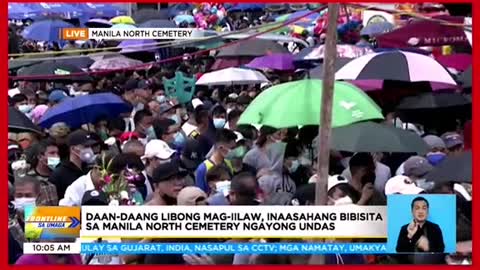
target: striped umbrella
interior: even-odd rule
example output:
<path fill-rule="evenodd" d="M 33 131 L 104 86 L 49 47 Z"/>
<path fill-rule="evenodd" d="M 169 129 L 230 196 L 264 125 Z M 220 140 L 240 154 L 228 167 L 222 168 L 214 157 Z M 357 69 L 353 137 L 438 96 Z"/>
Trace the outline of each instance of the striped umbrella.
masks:
<path fill-rule="evenodd" d="M 445 67 L 444 67 L 434 59 L 424 55 L 401 51 L 391 51 L 389 52 L 371 53 L 358 58 L 348 63 L 336 73 L 336 80 L 385 80 L 409 82 L 433 82 L 440 83 L 456 87 L 457 84 Z"/>

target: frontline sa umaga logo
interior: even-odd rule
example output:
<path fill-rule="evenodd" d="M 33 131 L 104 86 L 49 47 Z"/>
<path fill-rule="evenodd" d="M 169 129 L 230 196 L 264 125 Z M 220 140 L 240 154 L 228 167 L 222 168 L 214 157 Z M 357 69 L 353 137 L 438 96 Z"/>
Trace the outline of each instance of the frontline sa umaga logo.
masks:
<path fill-rule="evenodd" d="M 79 236 L 80 228 L 80 208 L 76 207 L 34 207 L 25 209 L 25 237 L 30 240 L 42 240 L 65 239 L 77 238 Z"/>

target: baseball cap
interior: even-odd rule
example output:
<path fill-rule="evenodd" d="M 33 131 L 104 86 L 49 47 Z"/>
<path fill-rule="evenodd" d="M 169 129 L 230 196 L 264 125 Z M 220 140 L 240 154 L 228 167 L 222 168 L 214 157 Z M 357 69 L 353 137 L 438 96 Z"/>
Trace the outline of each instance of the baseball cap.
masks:
<path fill-rule="evenodd" d="M 404 175 L 409 176 L 423 177 L 433 169 L 433 167 L 426 158 L 419 156 L 414 156 L 407 159 L 404 163 Z"/>
<path fill-rule="evenodd" d="M 131 91 L 137 88 L 138 88 L 138 84 L 139 84 L 138 80 L 134 79 L 129 79 L 124 85 L 123 89 L 128 92 L 129 91 Z"/>
<path fill-rule="evenodd" d="M 165 160 L 171 158 L 174 153 L 175 155 L 176 151 L 170 148 L 167 143 L 161 140 L 155 139 L 157 140 L 152 140 L 148 142 L 145 148 L 145 155 L 141 158 L 142 160 L 156 157 L 157 158 Z"/>
<path fill-rule="evenodd" d="M 198 141 L 193 139 L 188 139 L 182 151 L 182 161 L 187 169 L 191 170 L 195 170 L 200 164 L 202 161 L 200 154 L 200 145 Z"/>
<path fill-rule="evenodd" d="M 170 178 L 176 175 L 185 176 L 189 173 L 186 170 L 181 167 L 179 162 L 175 160 L 173 160 L 166 163 L 161 164 L 154 170 L 153 175 L 152 183 L 158 183 L 170 180 Z"/>
<path fill-rule="evenodd" d="M 385 193 L 386 195 L 397 194 L 402 194 L 409 195 L 418 194 L 424 191 L 422 188 L 416 186 L 416 185 L 409 177 L 401 175 L 399 175 L 390 179 L 386 182 L 385 189 Z"/>
<path fill-rule="evenodd" d="M 328 191 L 329 191 L 333 188 L 339 185 L 344 184 L 348 184 L 348 180 L 344 177 L 340 175 L 332 175 L 334 176 L 329 176 L 328 181 Z"/>
<path fill-rule="evenodd" d="M 208 196 L 207 195 L 204 191 L 197 187 L 193 186 L 190 186 L 183 188 L 179 193 L 177 197 L 177 205 L 196 205 L 197 202 L 202 200 L 206 200 Z"/>
<path fill-rule="evenodd" d="M 48 99 L 49 101 L 53 103 L 57 103 L 62 101 L 64 99 L 68 97 L 66 93 L 64 91 L 60 90 L 54 90 L 49 94 Z"/>
<path fill-rule="evenodd" d="M 442 149 L 446 148 L 446 146 L 444 142 L 440 137 L 433 135 L 428 135 L 423 138 L 426 144 L 432 149 L 436 148 L 438 149 Z"/>
<path fill-rule="evenodd" d="M 89 206 L 104 205 L 108 205 L 108 198 L 105 192 L 96 190 L 92 190 L 85 192 L 82 198 L 82 206 Z"/>
<path fill-rule="evenodd" d="M 446 132 L 448 133 L 443 134 L 441 138 L 442 138 L 445 144 L 446 148 L 451 148 L 459 145 L 463 145 L 464 143 L 462 136 L 457 133 L 453 132 Z"/>
<path fill-rule="evenodd" d="M 69 146 L 83 145 L 84 146 L 92 146 L 96 144 L 97 143 L 91 136 L 87 131 L 81 129 L 73 132 L 68 135 L 67 140 Z"/>
<path fill-rule="evenodd" d="M 160 108 L 159 113 L 162 114 L 168 111 L 169 111 L 175 107 L 169 102 L 164 102 L 160 104 Z"/>

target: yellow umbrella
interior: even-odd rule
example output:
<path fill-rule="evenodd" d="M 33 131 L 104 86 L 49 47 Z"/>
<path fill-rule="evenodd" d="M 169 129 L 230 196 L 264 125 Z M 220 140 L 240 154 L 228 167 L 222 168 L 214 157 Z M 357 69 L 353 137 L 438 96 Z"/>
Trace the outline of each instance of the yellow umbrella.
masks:
<path fill-rule="evenodd" d="M 291 28 L 292 32 L 296 34 L 302 34 L 305 30 L 306 32 L 306 29 L 300 26 L 294 25 Z"/>
<path fill-rule="evenodd" d="M 131 24 L 131 25 L 135 24 L 135 21 L 129 16 L 118 16 L 113 18 L 109 21 L 113 24 Z"/>

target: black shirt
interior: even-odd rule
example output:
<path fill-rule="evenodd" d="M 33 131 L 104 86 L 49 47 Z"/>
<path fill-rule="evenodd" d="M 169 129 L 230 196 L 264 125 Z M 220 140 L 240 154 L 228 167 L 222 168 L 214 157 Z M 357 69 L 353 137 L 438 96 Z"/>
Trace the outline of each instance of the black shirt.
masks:
<path fill-rule="evenodd" d="M 396 250 L 398 252 L 410 253 L 423 252 L 416 247 L 416 244 L 420 237 L 424 236 L 428 239 L 429 243 L 429 252 L 443 253 L 445 248 L 442 231 L 438 225 L 427 220 L 421 228 L 419 227 L 416 232 L 410 240 L 408 237 L 408 229 L 409 224 L 404 225 L 401 229 L 399 235 L 397 243 Z"/>
<path fill-rule="evenodd" d="M 70 161 L 65 161 L 58 166 L 53 172 L 49 179 L 49 181 L 55 185 L 57 190 L 58 198 L 62 199 L 68 186 L 69 186 L 76 180 L 80 177 L 86 174 L 82 169 L 77 167 L 75 164 Z"/>

